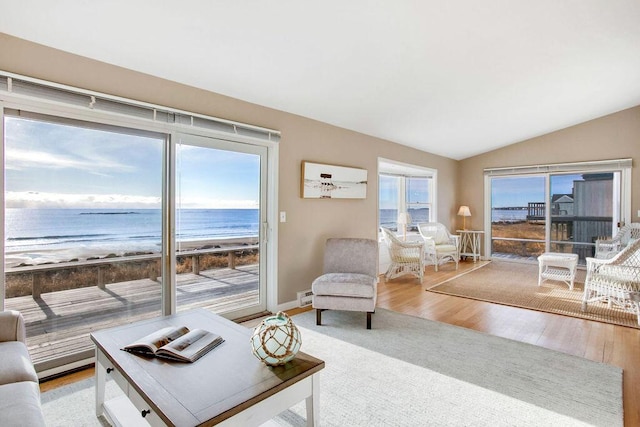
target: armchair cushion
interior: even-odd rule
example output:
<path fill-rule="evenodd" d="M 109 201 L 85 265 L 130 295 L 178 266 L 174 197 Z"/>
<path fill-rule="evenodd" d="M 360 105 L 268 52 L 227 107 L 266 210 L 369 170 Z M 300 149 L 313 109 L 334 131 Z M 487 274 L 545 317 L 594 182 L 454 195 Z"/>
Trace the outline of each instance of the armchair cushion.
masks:
<path fill-rule="evenodd" d="M 374 298 L 374 294 L 376 289 L 376 278 L 368 275 L 355 273 L 327 273 L 314 280 L 312 284 L 312 291 L 314 295 L 326 295 L 352 297 L 367 298 Z"/>
<path fill-rule="evenodd" d="M 378 248 L 376 242 L 369 239 L 347 238 L 331 238 L 326 241 L 323 269 L 323 273 L 356 273 L 377 277 Z"/>
<path fill-rule="evenodd" d="M 22 342 L 16 341 L 4 342 L 0 344 L 0 376 L 0 385 L 17 382 L 26 381 L 30 381 L 38 383 L 37 375 L 31 361 L 27 348 Z"/>
<path fill-rule="evenodd" d="M 441 244 L 437 245 L 437 251 L 443 253 L 457 253 L 458 249 L 456 245 L 450 244 Z"/>

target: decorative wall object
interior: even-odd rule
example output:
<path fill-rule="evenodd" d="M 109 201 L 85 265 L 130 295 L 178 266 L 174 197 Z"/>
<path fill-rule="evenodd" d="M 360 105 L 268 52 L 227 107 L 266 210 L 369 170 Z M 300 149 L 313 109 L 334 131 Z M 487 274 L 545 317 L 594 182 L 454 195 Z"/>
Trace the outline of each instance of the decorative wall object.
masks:
<path fill-rule="evenodd" d="M 251 338 L 252 351 L 254 355 L 267 365 L 272 366 L 282 365 L 294 358 L 301 345 L 301 336 L 298 329 L 286 313 L 279 312 L 274 316 L 270 316 L 265 319 L 255 328 Z"/>
<path fill-rule="evenodd" d="M 306 198 L 362 199 L 366 198 L 367 180 L 367 170 L 358 168 L 331 165 L 302 161 L 302 170 L 301 197 Z"/>

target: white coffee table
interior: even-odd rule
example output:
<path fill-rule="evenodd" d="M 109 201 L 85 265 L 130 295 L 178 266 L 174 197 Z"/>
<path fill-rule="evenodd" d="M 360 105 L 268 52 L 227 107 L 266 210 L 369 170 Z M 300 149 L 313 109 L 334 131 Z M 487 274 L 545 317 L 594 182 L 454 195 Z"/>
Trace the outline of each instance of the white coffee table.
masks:
<path fill-rule="evenodd" d="M 91 337 L 96 347 L 96 414 L 105 416 L 113 426 L 167 426 L 192 427 L 204 425 L 231 426 L 258 426 L 268 422 L 283 411 L 303 400 L 306 404 L 307 426 L 318 426 L 319 396 L 319 371 L 324 368 L 324 362 L 302 352 L 285 365 L 271 368 L 262 363 L 251 353 L 250 342 L 251 330 L 203 309 L 195 309 L 168 316 L 153 318 L 91 333 Z M 158 358 L 146 358 L 120 350 L 124 345 L 163 327 L 180 325 L 210 330 L 222 336 L 225 342 L 192 364 L 166 361 Z M 107 378 L 112 378 L 125 394 L 105 402 L 105 385 Z"/>
<path fill-rule="evenodd" d="M 578 254 L 566 253 L 545 252 L 538 257 L 539 269 L 538 287 L 546 280 L 552 280 L 563 281 L 568 285 L 570 290 L 573 290 L 578 260 Z"/>

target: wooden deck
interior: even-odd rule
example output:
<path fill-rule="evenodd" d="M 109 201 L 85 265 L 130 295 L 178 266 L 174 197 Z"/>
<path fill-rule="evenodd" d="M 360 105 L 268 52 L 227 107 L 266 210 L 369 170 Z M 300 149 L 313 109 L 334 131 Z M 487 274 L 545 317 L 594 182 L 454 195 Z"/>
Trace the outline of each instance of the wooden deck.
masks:
<path fill-rule="evenodd" d="M 102 289 L 97 286 L 41 294 L 39 298 L 28 296 L 6 299 L 5 308 L 20 311 L 25 318 L 27 329 L 27 340 L 30 354 L 37 367 L 46 368 L 54 358 L 72 358 L 72 354 L 93 352 L 93 345 L 89 336 L 90 332 L 161 315 L 161 282 L 149 279 L 108 284 Z M 179 311 L 200 307 L 220 313 L 258 304 L 259 275 L 258 264 L 203 271 L 198 274 L 191 273 L 178 275 L 177 292 L 177 303 Z"/>

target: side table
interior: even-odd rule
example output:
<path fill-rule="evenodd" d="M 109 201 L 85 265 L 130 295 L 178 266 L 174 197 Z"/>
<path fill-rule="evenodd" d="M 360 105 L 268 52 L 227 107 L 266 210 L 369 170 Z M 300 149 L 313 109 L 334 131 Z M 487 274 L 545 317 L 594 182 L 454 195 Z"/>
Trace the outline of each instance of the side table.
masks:
<path fill-rule="evenodd" d="M 563 281 L 568 285 L 570 290 L 573 290 L 578 260 L 578 255 L 571 253 L 564 253 L 546 252 L 538 257 L 539 267 L 538 287 L 546 280 L 552 280 Z"/>
<path fill-rule="evenodd" d="M 481 230 L 455 230 L 461 236 L 460 243 L 460 251 L 459 255 L 461 256 L 472 257 L 474 263 L 480 258 L 481 254 L 481 237 L 485 232 Z"/>

